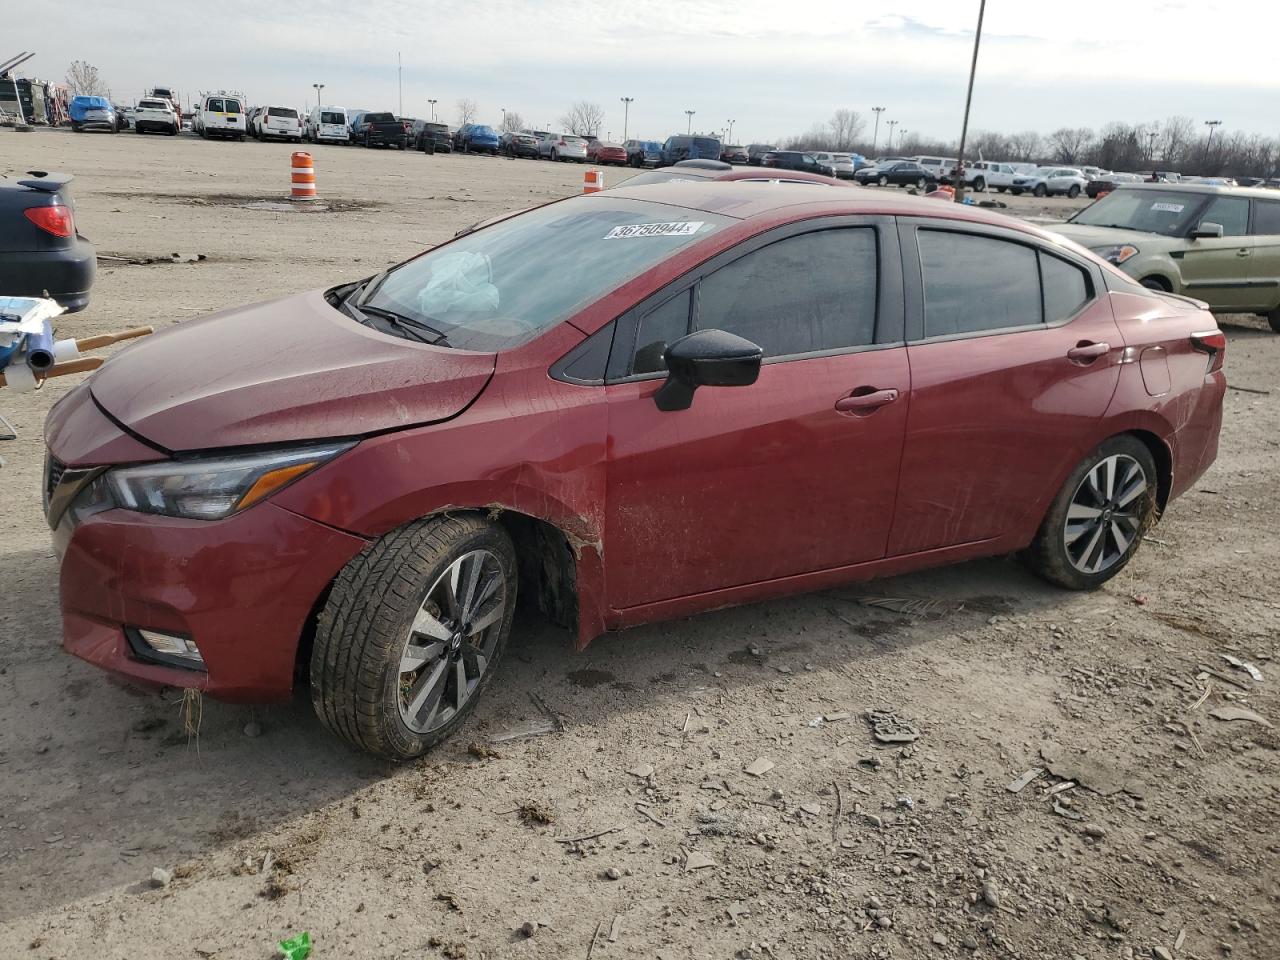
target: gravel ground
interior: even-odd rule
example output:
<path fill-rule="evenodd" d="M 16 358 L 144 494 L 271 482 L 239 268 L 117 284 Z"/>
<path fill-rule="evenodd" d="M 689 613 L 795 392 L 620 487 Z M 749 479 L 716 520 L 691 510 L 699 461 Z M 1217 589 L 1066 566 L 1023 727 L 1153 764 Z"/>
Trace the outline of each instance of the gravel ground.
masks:
<path fill-rule="evenodd" d="M 576 656 L 563 632 L 522 621 L 488 697 L 461 734 L 415 766 L 394 767 L 351 752 L 320 729 L 304 696 L 287 706 L 253 709 L 206 702 L 187 733 L 179 697 L 129 689 L 60 651 L 56 567 L 40 510 L 41 422 L 66 381 L 20 397 L 0 391 L 0 407 L 21 436 L 5 446 L 0 505 L 8 521 L 0 559 L 0 957 L 270 958 L 277 939 L 309 930 L 317 957 L 834 958 L 1007 957 L 1278 958 L 1279 736 L 1270 724 L 1212 719 L 1210 711 L 1238 703 L 1279 724 L 1276 478 L 1280 341 L 1256 318 L 1227 318 L 1229 391 L 1219 462 L 1166 516 L 1132 564 L 1102 591 L 1082 596 L 1053 590 L 1002 558 L 611 634 Z M 582 168 L 536 162 L 318 147 L 319 205 L 287 207 L 289 147 L 173 138 L 0 131 L 0 170 L 51 169 L 75 173 L 80 227 L 106 256 L 206 255 L 197 264 L 101 264 L 91 308 L 60 323 L 63 336 L 170 323 L 221 308 L 367 275 L 483 218 L 580 190 Z M 879 744 L 869 709 L 919 734 L 912 743 Z M 1012 213 L 1066 216 L 1071 203 L 1016 199 Z M 1257 665 L 1264 682 L 1226 664 L 1225 653 Z"/>

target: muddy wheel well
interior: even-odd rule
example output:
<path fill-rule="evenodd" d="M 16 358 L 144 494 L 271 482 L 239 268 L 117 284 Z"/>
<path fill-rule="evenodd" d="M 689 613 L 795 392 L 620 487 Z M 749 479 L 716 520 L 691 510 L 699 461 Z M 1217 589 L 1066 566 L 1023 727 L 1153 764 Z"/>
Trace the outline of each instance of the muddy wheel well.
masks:
<path fill-rule="evenodd" d="M 1172 483 L 1172 460 L 1170 451 L 1164 442 L 1155 434 L 1142 430 L 1134 430 L 1129 432 L 1147 447 L 1152 456 L 1157 468 L 1158 477 L 1157 498 L 1157 510 L 1162 513 L 1167 505 Z"/>

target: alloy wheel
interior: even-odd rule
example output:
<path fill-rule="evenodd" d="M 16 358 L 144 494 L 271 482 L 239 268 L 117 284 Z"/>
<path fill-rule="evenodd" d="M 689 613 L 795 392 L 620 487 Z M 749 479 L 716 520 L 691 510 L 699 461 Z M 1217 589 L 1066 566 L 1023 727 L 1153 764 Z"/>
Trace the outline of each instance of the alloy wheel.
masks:
<path fill-rule="evenodd" d="M 1144 518 L 1140 512 L 1147 503 L 1148 478 L 1139 462 L 1128 455 L 1117 454 L 1102 459 L 1085 475 L 1073 496 L 1067 512 L 1063 535 L 1067 557 L 1077 570 L 1092 575 L 1103 572 L 1122 560 L 1142 531 Z"/>
<path fill-rule="evenodd" d="M 474 550 L 456 559 L 429 588 L 416 614 L 400 658 L 397 694 L 400 716 L 407 727 L 416 734 L 427 734 L 445 725 L 460 712 L 475 693 L 494 654 L 507 602 L 507 587 L 499 557 L 487 550 Z"/>

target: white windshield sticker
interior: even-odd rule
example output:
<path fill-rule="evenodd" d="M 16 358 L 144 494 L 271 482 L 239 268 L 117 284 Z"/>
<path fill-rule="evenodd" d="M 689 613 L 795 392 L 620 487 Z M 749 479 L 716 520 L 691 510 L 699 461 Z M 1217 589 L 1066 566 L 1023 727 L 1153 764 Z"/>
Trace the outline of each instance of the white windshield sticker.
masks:
<path fill-rule="evenodd" d="M 655 223 L 625 225 L 618 226 L 612 229 L 605 235 L 604 239 L 612 239 L 657 236 L 688 236 L 696 234 L 700 228 L 704 226 L 704 222 L 699 221 Z"/>
<path fill-rule="evenodd" d="M 1151 210 L 1159 212 L 1167 212 L 1177 214 L 1183 212 L 1185 206 L 1182 204 L 1166 202 L 1157 202 L 1152 204 Z"/>

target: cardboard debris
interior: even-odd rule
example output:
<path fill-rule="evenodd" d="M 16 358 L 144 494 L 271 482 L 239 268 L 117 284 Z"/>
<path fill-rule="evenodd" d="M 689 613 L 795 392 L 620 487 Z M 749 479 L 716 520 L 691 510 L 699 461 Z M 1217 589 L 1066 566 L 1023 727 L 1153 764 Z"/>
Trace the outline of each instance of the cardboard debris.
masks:
<path fill-rule="evenodd" d="M 1209 715 L 1217 719 L 1226 721 L 1241 720 L 1260 724 L 1271 729 L 1274 725 L 1263 716 L 1246 708 L 1235 706 L 1225 706 L 1216 708 L 1210 711 Z"/>
<path fill-rule="evenodd" d="M 1005 787 L 1009 792 L 1018 793 L 1044 772 L 1044 768 L 1036 767 L 1026 771 L 1020 776 Z"/>
<path fill-rule="evenodd" d="M 1106 760 L 1096 757 L 1072 755 L 1068 756 L 1066 748 L 1056 743 L 1046 742 L 1040 747 L 1040 754 L 1051 774 L 1064 780 L 1070 780 L 1102 796 L 1109 796 L 1123 791 L 1137 798 L 1146 797 L 1147 786 L 1129 772 L 1119 760 Z"/>
<path fill-rule="evenodd" d="M 765 758 L 759 758 L 744 768 L 744 772 L 749 775 L 755 777 L 762 777 L 776 766 L 772 761 Z"/>

